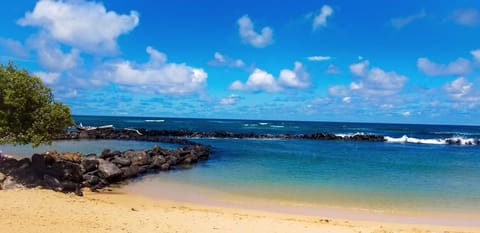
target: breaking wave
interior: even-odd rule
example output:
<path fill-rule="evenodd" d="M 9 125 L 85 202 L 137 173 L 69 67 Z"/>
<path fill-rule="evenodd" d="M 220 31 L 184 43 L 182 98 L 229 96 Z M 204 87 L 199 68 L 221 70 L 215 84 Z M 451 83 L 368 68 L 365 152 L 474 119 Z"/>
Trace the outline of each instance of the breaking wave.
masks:
<path fill-rule="evenodd" d="M 439 144 L 437 145 L 446 144 L 467 145 L 480 145 L 480 139 L 471 138 L 459 137 L 455 137 L 440 139 L 442 138 L 436 139 L 424 139 L 412 137 L 409 137 L 405 135 L 399 138 L 395 138 L 387 136 L 385 136 L 385 140 L 388 142 L 395 143 L 407 143 L 428 144 Z"/>
<path fill-rule="evenodd" d="M 145 122 L 150 123 L 162 123 L 166 121 L 162 119 L 147 119 L 149 120 L 145 120 Z"/>

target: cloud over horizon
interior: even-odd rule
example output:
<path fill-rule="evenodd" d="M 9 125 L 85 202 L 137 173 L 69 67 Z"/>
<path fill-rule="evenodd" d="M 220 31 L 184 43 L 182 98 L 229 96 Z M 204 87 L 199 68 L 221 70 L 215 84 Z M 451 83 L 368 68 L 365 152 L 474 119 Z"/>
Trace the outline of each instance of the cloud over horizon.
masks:
<path fill-rule="evenodd" d="M 270 92 L 277 92 L 285 90 L 294 89 L 302 89 L 306 88 L 310 86 L 310 76 L 305 69 L 302 63 L 295 61 L 293 70 L 286 69 L 282 69 L 280 72 L 278 79 L 277 79 L 271 74 L 263 70 L 256 68 L 250 75 L 245 83 L 243 83 L 239 80 L 234 81 L 230 86 L 232 90 L 257 92 L 261 91 Z"/>
<path fill-rule="evenodd" d="M 150 56 L 149 62 L 142 64 L 137 64 L 128 60 L 117 61 L 108 63 L 99 74 L 108 81 L 121 86 L 125 89 L 130 91 L 148 93 L 157 93 L 169 95 L 184 95 L 201 92 L 205 86 L 208 75 L 203 69 L 191 67 L 185 64 L 168 63 L 166 54 L 161 52 L 149 46 L 145 50 Z"/>

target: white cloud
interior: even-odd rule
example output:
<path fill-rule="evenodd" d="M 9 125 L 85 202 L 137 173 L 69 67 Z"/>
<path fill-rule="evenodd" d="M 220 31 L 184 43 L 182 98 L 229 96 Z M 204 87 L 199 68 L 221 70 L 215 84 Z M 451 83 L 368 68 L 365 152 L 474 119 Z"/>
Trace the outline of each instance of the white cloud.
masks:
<path fill-rule="evenodd" d="M 95 54 L 116 52 L 117 48 L 116 38 L 121 35 L 127 33 L 137 26 L 139 21 L 138 13 L 131 11 L 129 15 L 121 15 L 111 11 L 107 11 L 101 3 L 91 2 L 82 0 L 68 1 L 39 0 L 32 12 L 27 12 L 24 17 L 18 20 L 18 24 L 25 26 L 37 26 L 41 28 L 51 37 L 56 40 L 66 44 Z"/>
<path fill-rule="evenodd" d="M 311 56 L 306 58 L 309 60 L 312 61 L 327 61 L 333 59 L 329 56 Z"/>
<path fill-rule="evenodd" d="M 273 76 L 265 71 L 262 70 L 257 68 L 250 75 L 246 83 L 244 84 L 240 81 L 238 80 L 234 82 L 230 85 L 230 89 L 234 90 L 251 91 L 259 91 L 274 92 L 279 91 L 282 89 L 280 87 Z"/>
<path fill-rule="evenodd" d="M 117 84 L 126 89 L 139 92 L 145 92 L 181 95 L 202 91 L 206 83 L 208 74 L 202 69 L 190 67 L 185 64 L 167 63 L 167 56 L 151 47 L 147 47 L 146 51 L 150 56 L 149 61 L 145 64 L 141 65 L 137 65 L 129 61 L 120 61 L 111 63 L 99 74 L 110 81 Z"/>
<path fill-rule="evenodd" d="M 443 87 L 447 94 L 452 98 L 458 101 L 463 102 L 476 102 L 480 101 L 480 92 L 475 90 L 473 84 L 474 83 L 469 83 L 467 79 L 463 77 L 459 77 L 453 81 L 445 84 Z"/>
<path fill-rule="evenodd" d="M 237 22 L 239 26 L 239 34 L 242 40 L 246 43 L 258 48 L 262 48 L 267 46 L 273 43 L 273 30 L 269 27 L 264 27 L 261 29 L 261 33 L 257 33 L 254 29 L 254 25 L 252 21 L 248 16 L 249 15 L 244 15 L 237 20 Z"/>
<path fill-rule="evenodd" d="M 328 74 L 336 74 L 340 73 L 340 69 L 334 65 L 332 64 L 330 64 L 327 68 L 327 70 L 325 72 Z"/>
<path fill-rule="evenodd" d="M 393 27 L 397 29 L 400 29 L 416 20 L 423 18 L 427 15 L 426 14 L 424 10 L 423 10 L 419 12 L 419 13 L 411 15 L 405 17 L 393 18 L 390 22 Z"/>
<path fill-rule="evenodd" d="M 344 86 L 342 85 L 337 85 L 329 87 L 328 91 L 331 96 L 342 97 L 347 97 L 345 96 L 349 95 L 348 89 Z"/>
<path fill-rule="evenodd" d="M 39 72 L 34 72 L 33 75 L 34 75 L 41 78 L 42 82 L 49 85 L 54 84 L 59 78 L 61 74 L 59 73 L 53 72 L 49 72 L 37 71 Z"/>
<path fill-rule="evenodd" d="M 347 96 L 343 98 L 342 101 L 342 102 L 347 103 L 347 104 L 351 102 L 351 97 Z"/>
<path fill-rule="evenodd" d="M 365 75 L 367 71 L 367 67 L 369 66 L 369 61 L 367 60 L 354 64 L 350 65 L 349 68 L 352 73 L 356 76 L 363 76 Z"/>
<path fill-rule="evenodd" d="M 214 55 L 214 60 L 209 61 L 209 65 L 216 66 L 220 66 L 237 67 L 241 67 L 245 66 L 245 63 L 240 59 L 234 59 L 224 55 L 218 52 L 215 52 Z"/>
<path fill-rule="evenodd" d="M 321 9 L 319 14 L 314 17 L 313 24 L 313 30 L 315 30 L 319 27 L 326 27 L 327 25 L 327 18 L 329 18 L 333 13 L 334 12 L 332 8 L 328 5 L 323 5 Z"/>
<path fill-rule="evenodd" d="M 77 49 L 73 48 L 67 53 L 63 52 L 59 47 L 59 46 L 47 38 L 45 34 L 42 34 L 31 37 L 28 41 L 29 46 L 35 49 L 37 56 L 38 61 L 43 68 L 49 71 L 59 72 L 72 69 L 76 67 L 81 62 L 80 51 Z"/>
<path fill-rule="evenodd" d="M 28 49 L 23 46 L 21 42 L 8 38 L 0 38 L 0 45 L 6 48 L 11 53 L 16 57 L 23 58 L 25 58 L 29 56 L 29 52 Z"/>
<path fill-rule="evenodd" d="M 295 62 L 294 64 L 294 68 L 293 70 L 285 69 L 281 70 L 278 82 L 281 86 L 289 88 L 305 88 L 309 87 L 310 83 L 310 77 L 303 66 L 301 62 Z"/>
<path fill-rule="evenodd" d="M 479 12 L 475 9 L 471 8 L 466 8 L 468 9 L 458 9 L 452 12 L 451 16 L 450 17 L 454 22 L 460 25 L 469 26 L 474 26 L 479 24 L 480 22 L 480 16 Z"/>
<path fill-rule="evenodd" d="M 370 61 L 366 60 L 359 63 L 350 65 L 350 70 L 354 75 L 359 77 L 361 80 L 357 82 L 352 82 L 349 87 L 352 92 L 358 93 L 362 95 L 369 96 L 386 96 L 395 94 L 399 92 L 403 87 L 408 78 L 406 76 L 399 74 L 395 72 L 386 72 L 379 68 L 375 67 L 368 70 L 369 62 Z"/>
<path fill-rule="evenodd" d="M 401 113 L 404 117 L 408 117 L 411 116 L 411 112 L 409 111 L 404 111 Z"/>
<path fill-rule="evenodd" d="M 474 50 L 470 51 L 470 54 L 474 57 L 475 61 L 480 62 L 480 49 L 476 49 L 478 50 Z"/>
<path fill-rule="evenodd" d="M 294 62 L 294 70 L 285 69 L 281 70 L 278 80 L 271 74 L 263 70 L 256 68 L 250 75 L 246 83 L 242 83 L 241 81 L 237 80 L 230 85 L 230 89 L 234 90 L 251 91 L 258 92 L 256 91 L 276 92 L 281 91 L 287 89 L 299 89 L 306 88 L 310 86 L 310 77 L 301 62 Z"/>
<path fill-rule="evenodd" d="M 225 105 L 232 105 L 236 104 L 237 101 L 240 97 L 238 95 L 232 94 L 230 96 L 223 98 L 220 100 L 220 104 Z"/>
<path fill-rule="evenodd" d="M 426 58 L 421 57 L 417 61 L 417 68 L 427 75 L 431 76 L 454 75 L 462 75 L 467 74 L 471 72 L 471 65 L 469 60 L 463 58 L 459 58 L 456 60 L 446 65 L 442 64 L 435 63 Z"/>

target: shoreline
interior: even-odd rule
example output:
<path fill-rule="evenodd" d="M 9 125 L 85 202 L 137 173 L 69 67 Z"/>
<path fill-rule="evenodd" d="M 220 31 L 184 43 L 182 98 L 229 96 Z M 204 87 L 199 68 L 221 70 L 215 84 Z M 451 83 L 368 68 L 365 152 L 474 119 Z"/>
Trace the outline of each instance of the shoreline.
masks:
<path fill-rule="evenodd" d="M 349 205 L 333 205 L 317 204 L 308 202 L 285 200 L 280 198 L 270 197 L 257 197 L 244 194 L 221 191 L 193 184 L 188 184 L 176 181 L 163 180 L 160 182 L 148 182 L 156 179 L 148 180 L 136 180 L 118 188 L 117 191 L 127 194 L 142 196 L 153 199 L 166 200 L 197 205 L 204 205 L 213 207 L 230 208 L 248 210 L 254 210 L 275 213 L 299 216 L 324 216 L 339 219 L 345 219 L 361 221 L 388 222 L 396 224 L 416 224 L 439 225 L 473 227 L 480 227 L 480 223 L 477 223 L 477 219 L 480 219 L 480 213 L 454 212 L 449 212 L 437 210 L 415 209 L 408 209 L 404 208 L 400 209 L 390 210 L 380 208 L 376 209 L 362 208 Z M 151 188 L 156 186 L 161 186 L 161 189 Z"/>
<path fill-rule="evenodd" d="M 43 189 L 17 189 L 0 191 L 0 224 L 4 232 L 142 232 L 290 232 L 443 232 L 447 231 L 464 232 L 480 232 L 480 227 L 448 226 L 432 224 L 404 224 L 381 221 L 363 221 L 321 216 L 310 216 L 289 214 L 249 209 L 222 207 L 160 199 L 153 199 L 148 197 L 125 193 L 115 187 L 110 191 L 104 190 L 99 193 L 85 192 L 85 197 L 80 197 L 70 194 L 65 194 Z"/>

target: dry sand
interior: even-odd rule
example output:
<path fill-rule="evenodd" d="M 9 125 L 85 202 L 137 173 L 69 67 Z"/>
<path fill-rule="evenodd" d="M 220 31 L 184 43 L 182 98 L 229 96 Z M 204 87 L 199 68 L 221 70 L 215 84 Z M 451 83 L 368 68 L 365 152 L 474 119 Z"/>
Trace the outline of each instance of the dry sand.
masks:
<path fill-rule="evenodd" d="M 84 197 L 38 189 L 0 190 L 0 233 L 56 232 L 81 233 L 92 232 L 243 232 L 358 232 L 480 232 L 480 228 L 452 226 L 428 225 L 410 225 L 382 222 L 372 222 L 331 219 L 319 216 L 301 216 L 242 209 L 207 206 L 157 199 L 150 199 L 146 197 L 116 192 L 108 192 L 96 193 L 86 192 Z"/>

